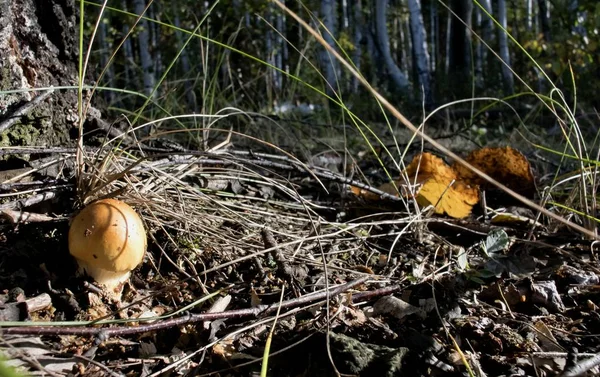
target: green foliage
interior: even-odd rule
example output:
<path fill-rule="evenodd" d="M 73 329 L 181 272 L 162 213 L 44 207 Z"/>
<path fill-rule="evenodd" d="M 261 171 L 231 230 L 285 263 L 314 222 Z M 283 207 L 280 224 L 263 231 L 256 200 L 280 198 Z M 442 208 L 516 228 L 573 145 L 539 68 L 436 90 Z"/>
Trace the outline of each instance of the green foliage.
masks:
<path fill-rule="evenodd" d="M 0 377 L 25 377 L 29 375 L 17 371 L 17 370 L 7 365 L 6 364 L 5 359 L 1 354 L 0 357 Z"/>
<path fill-rule="evenodd" d="M 509 244 L 509 238 L 507 234 L 502 228 L 496 228 L 491 230 L 486 238 L 482 243 L 481 246 L 483 253 L 489 257 L 493 257 L 507 248 Z"/>

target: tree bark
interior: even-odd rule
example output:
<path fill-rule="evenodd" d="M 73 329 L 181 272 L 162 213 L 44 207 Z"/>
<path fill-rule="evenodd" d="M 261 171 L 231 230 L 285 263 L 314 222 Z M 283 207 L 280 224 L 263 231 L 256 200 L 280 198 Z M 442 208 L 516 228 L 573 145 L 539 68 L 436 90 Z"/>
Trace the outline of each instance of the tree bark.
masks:
<path fill-rule="evenodd" d="M 155 85 L 155 78 L 153 70 L 154 65 L 150 51 L 150 32 L 148 20 L 142 19 L 138 24 L 139 29 L 138 38 L 138 46 L 140 58 L 140 63 L 143 75 L 144 91 L 145 95 L 150 95 Z M 143 16 L 146 5 L 144 0 L 134 0 L 134 12 L 139 16 Z"/>
<path fill-rule="evenodd" d="M 471 33 L 470 29 L 472 24 L 471 20 L 473 5 L 472 0 L 451 0 L 451 8 L 454 13 L 450 18 L 449 53 L 449 74 L 448 81 L 453 95 L 457 98 L 465 98 L 471 96 L 471 87 L 472 81 L 470 73 L 471 67 Z"/>
<path fill-rule="evenodd" d="M 421 12 L 421 5 L 419 0 L 408 0 L 408 5 L 410 16 L 410 25 L 414 57 L 418 80 L 419 88 L 418 92 L 423 94 L 423 98 L 426 108 L 430 107 L 432 103 L 431 76 L 429 69 L 429 57 L 426 32 Z"/>
<path fill-rule="evenodd" d="M 354 50 L 352 56 L 352 60 L 355 67 L 360 73 L 361 65 L 361 61 L 363 38 L 364 19 L 362 15 L 362 7 L 361 0 L 355 0 L 352 5 L 353 13 L 352 21 L 352 25 L 354 29 L 353 38 Z M 357 93 L 359 86 L 359 82 L 356 77 L 352 76 L 351 79 L 351 93 Z"/>
<path fill-rule="evenodd" d="M 375 27 L 377 38 L 378 46 L 384 61 L 388 74 L 400 92 L 407 93 L 409 85 L 408 79 L 404 73 L 400 69 L 392 57 L 390 47 L 389 37 L 387 27 L 387 16 L 386 18 L 388 1 L 386 0 L 377 0 L 375 7 Z"/>
<path fill-rule="evenodd" d="M 542 33 L 546 42 L 551 42 L 551 37 L 550 24 L 548 14 L 548 9 L 546 0 L 538 0 L 539 16 Z"/>
<path fill-rule="evenodd" d="M 325 41 L 336 50 L 336 48 L 334 37 L 337 33 L 335 20 L 336 16 L 336 0 L 321 0 L 321 14 L 323 25 L 328 30 L 323 30 L 322 34 Z M 337 61 L 327 50 L 323 49 L 321 56 L 321 63 L 323 67 L 325 79 L 327 82 L 326 89 L 327 93 L 331 95 L 333 91 L 338 90 L 337 79 L 337 74 L 339 71 Z"/>
<path fill-rule="evenodd" d="M 115 87 L 115 77 L 113 64 L 109 65 L 111 47 L 108 41 L 107 22 L 100 22 L 98 26 L 98 32 L 97 36 L 100 47 L 100 68 L 105 70 L 105 78 L 102 83 L 102 86 Z M 115 91 L 107 90 L 103 92 L 105 101 L 109 104 L 114 104 L 115 96 Z"/>
<path fill-rule="evenodd" d="M 40 89 L 52 86 L 76 86 L 78 74 L 77 64 L 78 58 L 78 16 L 74 1 L 70 0 L 0 0 L 0 91 L 21 89 L 21 92 L 0 95 L 0 122 L 4 121 L 25 104 L 44 92 Z M 78 125 L 77 113 L 77 89 L 55 91 L 41 104 L 19 118 L 17 122 L 0 134 L 0 147 L 31 145 L 47 146 L 66 145 L 70 144 L 69 130 Z"/>
<path fill-rule="evenodd" d="M 500 28 L 498 29 L 499 35 L 499 52 L 500 56 L 504 62 L 501 67 L 504 91 L 505 89 L 506 95 L 512 94 L 514 90 L 514 79 L 510 67 L 511 66 L 510 55 L 508 45 L 508 39 L 507 35 L 508 31 L 504 31 Z M 506 30 L 507 26 L 507 12 L 505 0 L 498 0 L 498 20 L 501 26 Z"/>

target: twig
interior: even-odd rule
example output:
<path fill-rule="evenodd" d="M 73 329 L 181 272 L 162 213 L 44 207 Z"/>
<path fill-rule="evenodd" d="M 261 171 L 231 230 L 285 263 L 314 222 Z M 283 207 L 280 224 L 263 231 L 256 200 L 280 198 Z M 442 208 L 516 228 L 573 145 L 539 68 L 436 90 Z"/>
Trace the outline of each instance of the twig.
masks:
<path fill-rule="evenodd" d="M 600 365 L 600 354 L 596 354 L 595 356 L 591 357 L 580 362 L 564 371 L 559 377 L 574 377 L 581 376 L 587 373 L 591 369 Z"/>
<path fill-rule="evenodd" d="M 28 102 L 24 104 L 12 113 L 9 118 L 0 123 L 0 134 L 15 124 L 19 120 L 21 116 L 25 115 L 36 107 L 44 100 L 50 96 L 54 92 L 54 88 L 44 93 L 39 95 Z"/>
<path fill-rule="evenodd" d="M 107 366 L 101 363 L 90 358 L 88 358 L 84 356 L 73 354 L 73 358 L 79 359 L 83 361 L 96 366 L 107 373 L 112 377 L 122 377 L 126 376 L 124 374 L 113 371 Z"/>
<path fill-rule="evenodd" d="M 53 180 L 43 181 L 19 182 L 6 183 L 0 184 L 0 190 L 5 192 L 17 190 L 30 188 L 38 186 L 57 185 L 62 182 L 56 179 L 51 179 Z"/>
<path fill-rule="evenodd" d="M 0 217 L 6 218 L 9 222 L 13 224 L 37 222 L 46 222 L 50 221 L 57 220 L 57 218 L 51 217 L 43 214 L 14 210 L 7 209 L 3 210 L 0 210 Z"/>
<path fill-rule="evenodd" d="M 290 286 L 294 287 L 294 283 L 297 282 L 302 285 L 308 274 L 308 270 L 305 265 L 292 266 L 285 257 L 282 251 L 278 246 L 277 242 L 274 237 L 272 232 L 266 228 L 261 229 L 261 235 L 266 249 L 272 249 L 271 253 L 276 262 L 278 267 L 278 271 Z M 298 292 L 295 288 L 294 292 L 297 296 Z"/>
<path fill-rule="evenodd" d="M 278 308 L 285 309 L 289 309 L 313 302 L 336 296 L 367 281 L 372 276 L 365 276 L 360 278 L 338 286 L 330 290 L 307 295 L 297 298 L 288 300 L 281 303 L 276 303 L 269 305 L 261 305 L 256 307 L 215 313 L 189 314 L 185 316 L 139 326 L 135 327 L 127 326 L 117 326 L 109 328 L 67 326 L 69 327 L 45 326 L 29 326 L 11 327 L 0 329 L 0 334 L 39 335 L 59 335 L 100 336 L 103 340 L 113 336 L 122 336 L 160 330 L 177 326 L 206 321 L 212 321 L 220 319 L 251 317 L 257 317 L 261 315 L 267 315 L 276 312 Z"/>
<path fill-rule="evenodd" d="M 68 147 L 12 147 L 13 148 L 9 147 L 0 149 L 0 156 L 7 155 L 32 154 L 54 154 L 52 153 L 61 154 L 73 154 L 76 152 L 76 148 Z M 91 152 L 95 149 L 96 150 L 99 148 L 89 149 L 91 148 L 86 148 L 86 150 Z"/>
<path fill-rule="evenodd" d="M 9 209 L 22 209 L 47 200 L 54 199 L 56 196 L 56 192 L 50 191 L 51 192 L 46 192 L 31 196 L 31 197 L 10 202 L 0 205 L 0 209 L 1 211 Z"/>

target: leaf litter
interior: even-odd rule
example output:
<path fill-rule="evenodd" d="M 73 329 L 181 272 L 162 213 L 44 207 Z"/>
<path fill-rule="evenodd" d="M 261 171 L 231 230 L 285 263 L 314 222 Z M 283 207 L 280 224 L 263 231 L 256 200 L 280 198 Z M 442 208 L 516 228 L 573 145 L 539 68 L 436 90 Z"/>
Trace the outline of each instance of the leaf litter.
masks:
<path fill-rule="evenodd" d="M 583 369 L 586 376 L 599 372 L 592 359 L 600 349 L 598 306 L 598 273 L 594 244 L 560 229 L 549 234 L 550 220 L 514 213 L 532 221 L 491 221 L 480 205 L 482 193 L 494 190 L 461 166 L 449 165 L 431 153 L 416 155 L 396 182 L 378 186 L 344 176 L 338 168 L 310 165 L 289 156 L 254 148 L 200 152 L 163 150 L 149 145 L 139 145 L 117 149 L 86 149 L 88 185 L 84 197 L 74 196 L 74 151 L 61 151 L 62 168 L 49 179 L 61 183 L 50 188 L 39 184 L 35 195 L 49 193 L 31 205 L 22 199 L 32 197 L 8 186 L 2 186 L 5 201 L 0 209 L 40 214 L 44 222 L 22 222 L 13 215 L 0 224 L 0 289 L 0 313 L 11 313 L 10 321 L 0 322 L 0 349 L 31 374 L 76 375 L 248 375 L 259 370 L 265 342 L 277 308 L 281 310 L 273 336 L 269 362 L 271 375 L 335 376 L 326 346 L 338 371 L 345 374 L 388 376 L 466 375 L 466 366 L 490 376 L 527 375 L 557 375 Z M 107 298 L 95 284 L 73 274 L 76 268 L 65 249 L 68 220 L 84 202 L 114 195 L 132 205 L 141 214 L 150 233 L 150 246 L 143 265 L 135 271 L 119 303 Z M 526 156 L 510 147 L 476 150 L 466 159 L 487 174 L 534 198 L 536 185 Z M 485 205 L 497 214 L 514 212 L 493 195 L 487 195 Z M 42 293 L 51 296 L 51 306 L 33 310 L 26 301 Z M 29 342 L 40 351 L 24 348 L 15 355 L 10 344 L 16 340 Z M 23 291 L 17 300 L 7 292 L 15 287 Z M 412 202 L 433 211 L 413 212 Z M 101 167 L 93 165 L 93 160 L 104 161 Z M 360 160 L 352 169 L 362 169 Z"/>

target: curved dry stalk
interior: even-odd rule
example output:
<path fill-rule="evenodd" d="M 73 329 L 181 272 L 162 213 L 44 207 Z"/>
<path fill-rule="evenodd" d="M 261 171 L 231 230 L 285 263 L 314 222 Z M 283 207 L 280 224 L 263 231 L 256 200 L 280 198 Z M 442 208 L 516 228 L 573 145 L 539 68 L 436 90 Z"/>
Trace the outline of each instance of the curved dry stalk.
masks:
<path fill-rule="evenodd" d="M 527 206 L 542 213 L 547 216 L 562 223 L 571 228 L 578 231 L 583 234 L 594 239 L 600 239 L 598 235 L 591 231 L 560 216 L 542 207 L 531 200 L 512 190 L 475 167 L 431 137 L 418 128 L 398 110 L 382 95 L 361 75 L 331 46 L 322 38 L 323 37 L 295 13 L 278 0 L 273 0 L 276 5 L 293 18 L 341 63 L 345 66 L 354 77 L 396 118 L 406 127 L 430 143 L 438 150 L 456 161 L 489 183 L 500 189 Z"/>

